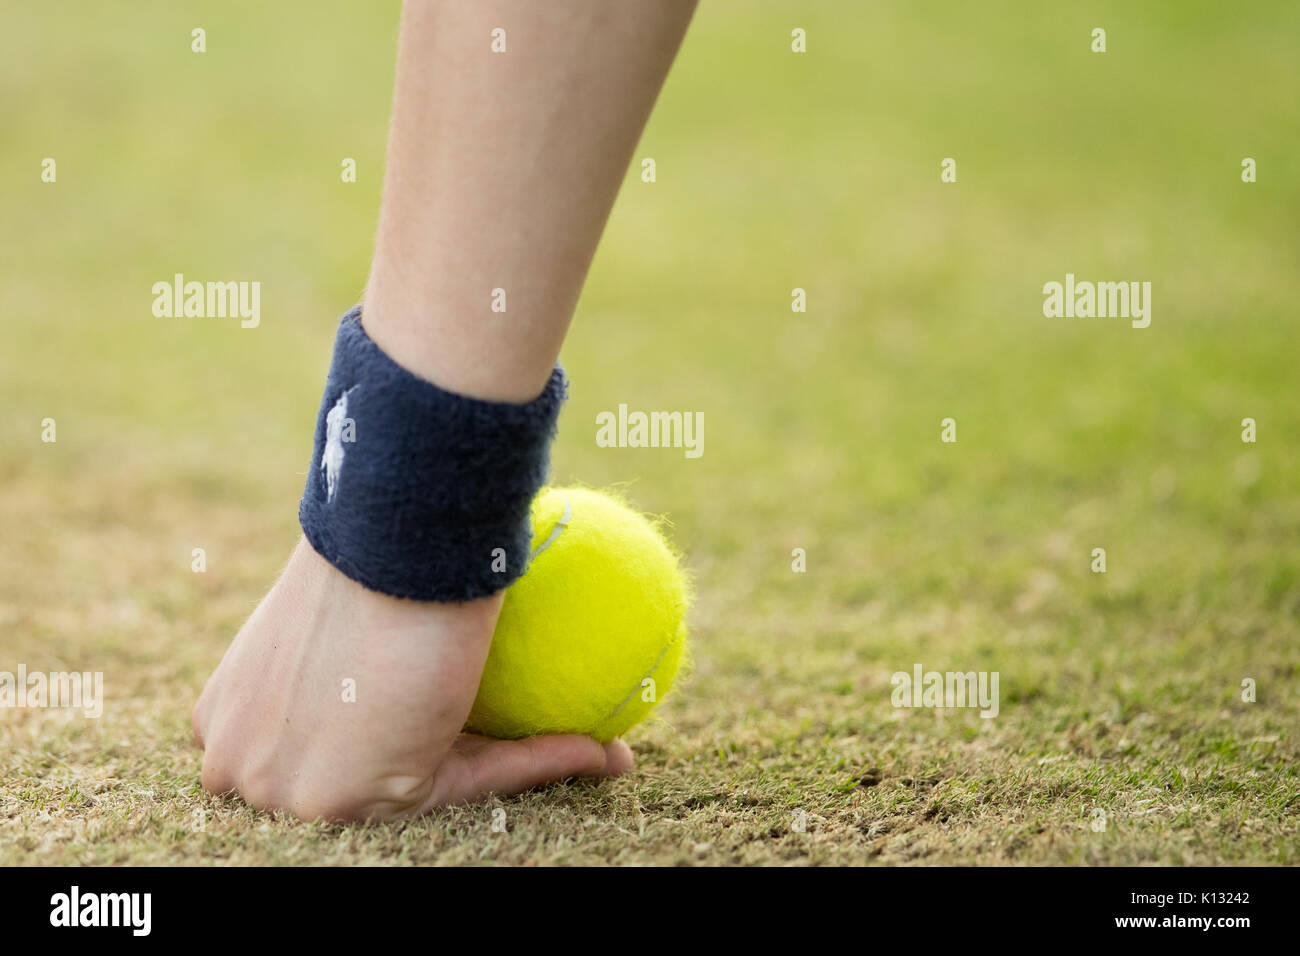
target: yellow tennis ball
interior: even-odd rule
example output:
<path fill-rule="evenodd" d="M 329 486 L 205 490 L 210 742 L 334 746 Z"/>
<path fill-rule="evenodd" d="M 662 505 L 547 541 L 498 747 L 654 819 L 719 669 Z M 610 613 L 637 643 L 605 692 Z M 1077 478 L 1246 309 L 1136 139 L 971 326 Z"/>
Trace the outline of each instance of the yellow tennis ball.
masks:
<path fill-rule="evenodd" d="M 619 736 L 644 718 L 668 691 L 682 663 L 685 646 L 686 580 L 675 554 L 655 524 L 607 494 L 584 488 L 544 488 L 532 503 L 533 545 L 529 570 L 508 588 L 467 730 L 503 739 L 557 733 L 587 734 L 603 742 Z"/>

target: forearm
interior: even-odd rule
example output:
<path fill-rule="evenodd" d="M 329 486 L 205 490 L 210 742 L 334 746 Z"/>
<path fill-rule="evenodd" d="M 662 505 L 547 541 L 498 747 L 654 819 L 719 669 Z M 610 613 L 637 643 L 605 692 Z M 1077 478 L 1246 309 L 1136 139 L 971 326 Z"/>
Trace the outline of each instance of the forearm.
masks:
<path fill-rule="evenodd" d="M 400 364 L 449 390 L 480 398 L 521 402 L 538 395 L 551 372 L 600 236 L 631 156 L 694 9 L 694 0 L 646 0 L 612 5 L 594 0 L 466 3 L 455 0 L 411 0 L 404 9 L 383 205 L 363 316 L 367 332 Z M 491 51 L 492 30 L 505 29 L 506 53 Z"/>

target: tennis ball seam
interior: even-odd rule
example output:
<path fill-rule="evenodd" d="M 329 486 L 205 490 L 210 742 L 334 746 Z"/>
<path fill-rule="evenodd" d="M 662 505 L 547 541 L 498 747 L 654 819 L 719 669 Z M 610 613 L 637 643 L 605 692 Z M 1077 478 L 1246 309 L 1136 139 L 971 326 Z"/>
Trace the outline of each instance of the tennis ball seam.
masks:
<path fill-rule="evenodd" d="M 664 646 L 651 669 L 639 680 L 613 711 L 598 723 L 596 732 L 592 736 L 598 736 L 601 729 L 614 720 L 635 695 L 638 689 L 643 688 L 645 680 L 651 678 L 658 669 L 662 661 L 677 640 L 673 639 Z M 657 694 L 653 704 L 660 702 Z"/>
<path fill-rule="evenodd" d="M 615 719 L 644 685 L 645 680 L 651 678 L 661 665 L 665 657 L 677 641 L 676 635 L 666 643 L 649 671 L 639 679 L 616 707 L 597 724 L 593 736 L 599 737 L 601 730 Z M 563 512 L 551 529 L 545 541 L 533 550 L 530 556 L 530 563 L 551 547 L 567 527 L 573 516 L 572 505 L 568 495 L 561 492 L 556 492 L 564 503 Z M 657 696 L 652 705 L 656 705 L 660 701 Z"/>
<path fill-rule="evenodd" d="M 564 503 L 564 511 L 552 527 L 546 540 L 531 551 L 529 558 L 530 563 L 552 546 L 567 527 L 573 515 L 571 503 L 567 495 L 560 493 L 559 496 Z"/>

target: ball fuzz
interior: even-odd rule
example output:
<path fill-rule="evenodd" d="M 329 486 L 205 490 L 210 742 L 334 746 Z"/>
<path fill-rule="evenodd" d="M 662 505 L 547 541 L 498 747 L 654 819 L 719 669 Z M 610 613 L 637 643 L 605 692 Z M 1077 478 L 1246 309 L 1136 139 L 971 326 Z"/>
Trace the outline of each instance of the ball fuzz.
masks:
<path fill-rule="evenodd" d="M 587 734 L 603 742 L 622 734 L 645 717 L 670 688 L 682 662 L 685 645 L 686 580 L 673 551 L 655 524 L 607 494 L 584 488 L 545 488 L 532 503 L 533 546 L 530 567 L 507 591 L 467 730 L 489 736 L 510 738 L 559 733 Z"/>

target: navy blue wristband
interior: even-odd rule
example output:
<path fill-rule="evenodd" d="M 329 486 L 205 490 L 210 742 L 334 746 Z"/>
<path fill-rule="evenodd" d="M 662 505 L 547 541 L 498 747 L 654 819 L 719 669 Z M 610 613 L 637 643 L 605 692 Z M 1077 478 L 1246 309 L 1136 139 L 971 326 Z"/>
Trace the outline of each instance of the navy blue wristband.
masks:
<path fill-rule="evenodd" d="M 484 401 L 450 393 L 398 366 L 365 334 L 359 305 L 342 318 L 317 424 L 314 453 L 300 507 L 300 525 L 313 548 L 340 571 L 370 589 L 395 596 L 426 601 L 463 601 L 490 595 L 517 579 L 526 568 L 531 540 L 529 503 L 548 476 L 550 445 L 568 385 L 558 365 L 538 397 L 524 405 Z"/>

